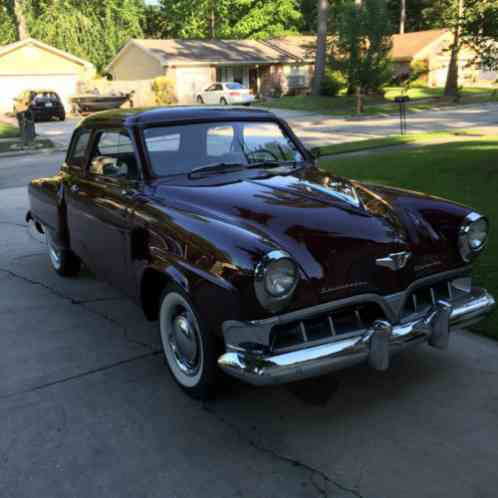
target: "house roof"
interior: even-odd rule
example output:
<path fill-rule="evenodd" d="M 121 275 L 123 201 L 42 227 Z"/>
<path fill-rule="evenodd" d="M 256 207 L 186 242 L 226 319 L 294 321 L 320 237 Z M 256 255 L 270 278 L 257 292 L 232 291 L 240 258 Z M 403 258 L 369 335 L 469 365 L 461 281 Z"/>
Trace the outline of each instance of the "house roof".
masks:
<path fill-rule="evenodd" d="M 393 35 L 392 39 L 393 45 L 391 52 L 391 56 L 394 61 L 410 61 L 424 50 L 450 32 L 448 29 L 440 29 L 436 30 L 432 30 Z"/>
<path fill-rule="evenodd" d="M 33 38 L 28 38 L 23 40 L 16 42 L 0 47 L 0 57 L 6 54 L 23 47 L 24 46 L 35 46 L 41 48 L 73 62 L 87 67 L 89 68 L 93 68 L 93 64 L 83 59 L 79 58 L 74 55 L 42 42 Z"/>
<path fill-rule="evenodd" d="M 107 70 L 124 54 L 129 46 L 134 45 L 153 57 L 164 66 L 187 65 L 191 66 L 211 64 L 216 65 L 231 64 L 266 64 L 288 62 L 300 62 L 310 57 L 304 57 L 310 41 L 313 37 L 288 37 L 266 41 L 246 40 L 197 40 L 175 39 L 131 39 L 108 65 Z"/>

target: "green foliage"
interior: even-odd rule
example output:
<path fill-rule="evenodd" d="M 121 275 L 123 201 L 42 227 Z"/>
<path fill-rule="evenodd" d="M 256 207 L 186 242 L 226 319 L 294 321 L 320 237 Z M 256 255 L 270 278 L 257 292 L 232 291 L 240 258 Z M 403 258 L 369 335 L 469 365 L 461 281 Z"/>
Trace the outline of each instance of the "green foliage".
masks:
<path fill-rule="evenodd" d="M 342 89 L 346 87 L 347 83 L 346 79 L 342 73 L 329 67 L 326 67 L 324 78 L 322 83 L 321 94 L 325 96 L 333 97 L 337 96 Z"/>
<path fill-rule="evenodd" d="M 154 92 L 156 104 L 161 105 L 172 105 L 177 103 L 176 93 L 174 84 L 171 80 L 164 76 L 155 78 L 151 85 L 152 92 Z"/>
<path fill-rule="evenodd" d="M 236 39 L 247 38 L 262 39 L 290 34 L 297 34 L 302 21 L 302 17 L 297 0 L 160 0 L 160 13 L 167 21 L 161 32 L 164 37 L 192 38 L 197 39 L 215 38 Z"/>
<path fill-rule="evenodd" d="M 364 0 L 362 7 L 356 6 L 353 0 L 345 1 L 339 13 L 337 21 L 337 38 L 333 48 L 333 66 L 337 68 L 345 75 L 349 88 L 359 88 L 363 92 L 376 91 L 393 78 L 389 55 L 391 44 L 391 26 L 388 20 L 385 0 Z"/>
<path fill-rule="evenodd" d="M 129 38 L 143 36 L 142 24 L 144 13 L 144 0 L 66 0 L 24 0 L 25 12 L 30 36 L 86 59 L 94 63 L 99 70 L 106 65 Z"/>
<path fill-rule="evenodd" d="M 480 60 L 487 68 L 497 70 L 498 68 L 498 2 L 495 0 L 467 0 L 465 7 L 465 14 L 462 20 L 462 41 L 472 47 L 479 54 Z"/>
<path fill-rule="evenodd" d="M 0 6 L 0 46 L 6 44 L 16 41 L 16 27 L 12 11 L 6 4 L 2 3 Z"/>

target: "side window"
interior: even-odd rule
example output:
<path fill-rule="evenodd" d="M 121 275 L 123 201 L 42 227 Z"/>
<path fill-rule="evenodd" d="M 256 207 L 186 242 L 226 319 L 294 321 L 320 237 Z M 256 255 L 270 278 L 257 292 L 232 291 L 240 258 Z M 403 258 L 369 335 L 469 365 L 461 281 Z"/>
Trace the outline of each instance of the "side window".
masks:
<path fill-rule="evenodd" d="M 67 163 L 71 166 L 79 168 L 83 168 L 87 150 L 91 134 L 91 130 L 81 130 L 76 137 L 69 157 Z"/>
<path fill-rule="evenodd" d="M 138 168 L 132 142 L 127 131 L 105 131 L 98 133 L 96 138 L 91 156 L 90 167 L 90 173 L 96 176 L 100 176 L 118 179 L 125 179 L 132 180 L 138 178 Z"/>
<path fill-rule="evenodd" d="M 223 86 L 221 84 L 217 84 L 215 90 L 216 91 L 223 91 Z"/>
<path fill-rule="evenodd" d="M 234 128 L 231 126 L 219 126 L 208 128 L 207 132 L 206 145 L 207 156 L 221 156 L 229 154 L 232 152 L 234 136 Z"/>

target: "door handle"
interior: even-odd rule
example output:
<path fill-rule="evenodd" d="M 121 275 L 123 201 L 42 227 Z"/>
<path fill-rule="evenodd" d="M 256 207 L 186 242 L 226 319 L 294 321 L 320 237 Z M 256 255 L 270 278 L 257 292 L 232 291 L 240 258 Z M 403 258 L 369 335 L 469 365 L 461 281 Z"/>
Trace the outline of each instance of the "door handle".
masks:
<path fill-rule="evenodd" d="M 76 193 L 77 193 L 81 190 L 80 189 L 79 185 L 75 184 L 74 183 L 71 187 L 71 192 Z"/>

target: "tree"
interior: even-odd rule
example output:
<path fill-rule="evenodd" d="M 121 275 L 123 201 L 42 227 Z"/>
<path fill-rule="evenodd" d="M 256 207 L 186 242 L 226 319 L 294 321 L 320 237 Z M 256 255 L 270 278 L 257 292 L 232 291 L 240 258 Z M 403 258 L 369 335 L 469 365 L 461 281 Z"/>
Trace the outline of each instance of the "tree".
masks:
<path fill-rule="evenodd" d="M 17 34 L 15 18 L 12 11 L 9 7 L 9 5 L 2 4 L 0 7 L 0 46 L 6 44 L 14 42 L 17 38 Z"/>
<path fill-rule="evenodd" d="M 405 31 L 406 19 L 406 0 L 401 0 L 401 5 L 400 24 L 400 28 L 399 33 L 404 35 Z"/>
<path fill-rule="evenodd" d="M 142 24 L 144 17 L 144 4 L 142 0 L 79 0 L 29 0 L 29 7 L 26 11 L 27 23 L 32 36 L 56 47 L 62 49 L 89 60 L 95 64 L 98 69 L 102 69 L 131 37 L 143 37 Z"/>
<path fill-rule="evenodd" d="M 451 49 L 450 61 L 444 95 L 448 97 L 458 97 L 459 91 L 459 59 L 460 51 L 462 47 L 461 43 L 462 25 L 464 13 L 464 0 L 455 0 L 455 5 L 451 7 L 456 10 L 453 14 L 453 33 L 454 37 Z"/>
<path fill-rule="evenodd" d="M 477 54 L 475 60 L 471 63 L 478 63 L 490 70 L 498 70 L 498 3 L 494 0 L 467 0 L 465 7 L 465 14 L 462 20 L 461 27 L 461 33 L 462 43 L 472 48 Z"/>
<path fill-rule="evenodd" d="M 344 74 L 348 83 L 348 87 L 356 90 L 357 100 L 357 110 L 360 114 L 363 110 L 363 96 L 366 92 L 379 90 L 392 76 L 389 54 L 391 47 L 391 26 L 388 20 L 385 0 L 350 1 L 344 3 L 337 20 L 336 42 L 334 46 L 332 64 Z"/>
<path fill-rule="evenodd" d="M 10 0 L 11 5 L 12 4 L 11 8 L 14 13 L 16 21 L 16 25 L 17 35 L 18 40 L 23 40 L 29 38 L 29 34 L 27 25 L 26 12 L 26 2 L 23 0 Z"/>
<path fill-rule="evenodd" d="M 239 39 L 243 38 L 262 39 L 290 34 L 297 34 L 302 21 L 302 17 L 297 0 L 160 0 L 160 12 L 168 21 L 168 27 L 167 38 L 182 38 L 203 39 L 212 38 Z"/>
<path fill-rule="evenodd" d="M 325 71 L 327 48 L 327 31 L 328 11 L 329 7 L 328 0 L 318 0 L 317 4 L 318 14 L 317 44 L 316 51 L 314 75 L 312 90 L 312 94 L 316 96 L 320 94 L 321 92 L 322 83 Z"/>

